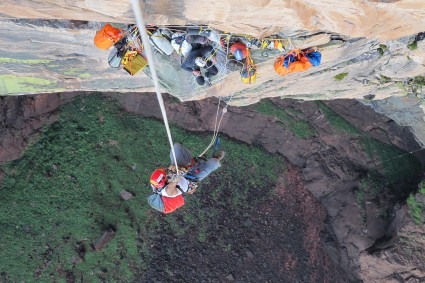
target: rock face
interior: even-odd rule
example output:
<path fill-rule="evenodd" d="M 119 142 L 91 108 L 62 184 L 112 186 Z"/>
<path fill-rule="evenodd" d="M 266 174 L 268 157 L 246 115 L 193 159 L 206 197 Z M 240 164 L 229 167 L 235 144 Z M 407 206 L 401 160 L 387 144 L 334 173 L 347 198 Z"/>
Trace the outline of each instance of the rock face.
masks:
<path fill-rule="evenodd" d="M 278 53 L 270 52 L 269 57 L 261 56 L 262 50 L 252 50 L 258 71 L 257 83 L 251 85 L 241 84 L 239 71 L 224 72 L 213 80 L 214 86 L 209 88 L 194 87 L 190 73 L 181 70 L 179 57 L 174 53 L 171 57 L 154 55 L 164 91 L 184 101 L 201 99 L 213 96 L 232 97 L 231 104 L 240 106 L 254 103 L 265 97 L 286 97 L 305 100 L 348 98 L 363 99 L 368 96 L 378 100 L 390 97 L 404 97 L 410 93 L 422 106 L 423 94 L 422 84 L 412 83 L 415 78 L 425 75 L 425 45 L 416 34 L 425 30 L 425 3 L 420 0 L 388 1 L 369 1 L 353 0 L 341 2 L 334 0 L 325 3 L 307 0 L 281 1 L 280 0 L 231 2 L 224 1 L 200 2 L 186 0 L 172 1 L 147 1 L 143 3 L 148 22 L 157 25 L 171 25 L 206 24 L 219 30 L 239 34 L 248 34 L 262 38 L 274 33 L 293 40 L 286 42 L 287 48 L 319 46 L 323 56 L 322 64 L 306 72 L 283 77 L 278 76 L 273 69 L 273 62 Z M 13 95 L 69 91 L 99 91 L 140 92 L 153 90 L 151 80 L 144 74 L 140 73 L 132 77 L 123 71 L 110 68 L 107 63 L 108 51 L 99 50 L 93 44 L 93 36 L 101 26 L 101 22 L 114 22 L 124 29 L 127 23 L 134 23 L 130 1 L 105 1 L 100 5 L 94 1 L 29 1 L 21 2 L 6 0 L 1 3 L 0 37 L 0 95 Z M 412 127 L 419 141 L 425 142 L 423 113 L 408 116 L 409 110 L 400 98 L 398 105 L 403 110 L 394 115 L 394 109 L 387 109 L 384 104 L 380 110 L 400 124 Z M 342 74 L 347 74 L 340 80 Z"/>
<path fill-rule="evenodd" d="M 269 57 L 264 57 L 261 50 L 252 50 L 258 73 L 257 83 L 250 85 L 241 84 L 238 71 L 224 72 L 213 81 L 214 86 L 209 88 L 194 87 L 191 83 L 191 75 L 181 70 L 179 57 L 174 54 L 170 57 L 155 54 L 155 62 L 158 67 L 163 90 L 183 101 L 209 99 L 183 104 L 169 103 L 168 108 L 171 118 L 187 129 L 199 131 L 212 130 L 211 118 L 216 114 L 212 96 L 220 96 L 236 107 L 254 103 L 265 97 L 286 97 L 304 100 L 333 100 L 339 98 L 358 99 L 391 118 L 376 118 L 373 109 L 363 112 L 361 119 L 352 112 L 360 108 L 359 102 L 353 101 L 351 106 L 332 101 L 327 104 L 364 131 L 381 140 L 417 154 L 423 160 L 421 147 L 425 142 L 424 102 L 425 44 L 419 33 L 425 31 L 425 2 L 421 0 L 383 1 L 372 0 L 326 1 L 300 0 L 287 1 L 275 0 L 202 2 L 186 0 L 170 1 L 157 1 L 145 0 L 144 7 L 148 22 L 157 25 L 207 24 L 219 30 L 239 34 L 248 34 L 261 38 L 274 34 L 292 38 L 287 48 L 318 46 L 323 54 L 323 64 L 304 73 L 280 77 L 273 71 L 273 62 L 278 53 L 270 52 Z M 388 231 L 389 223 L 378 218 L 374 204 L 368 204 L 363 208 L 368 216 L 365 221 L 355 198 L 355 191 L 360 185 L 358 181 L 372 160 L 361 154 L 355 140 L 343 134 L 334 135 L 316 104 L 308 103 L 301 107 L 295 102 L 287 103 L 276 98 L 274 104 L 302 111 L 321 134 L 318 140 L 300 139 L 281 127 L 269 117 L 254 114 L 245 108 L 230 108 L 231 115 L 224 118 L 222 132 L 243 142 L 259 144 L 271 152 L 280 153 L 300 168 L 308 190 L 326 207 L 329 216 L 328 239 L 329 254 L 347 270 L 353 271 L 352 278 L 361 278 L 368 282 L 380 282 L 392 280 L 423 280 L 423 270 L 415 268 L 424 260 L 420 256 L 411 264 L 394 263 L 397 252 L 405 246 Z M 20 1 L 4 0 L 0 5 L 0 95 L 14 95 L 76 91 L 148 92 L 153 90 L 149 76 L 142 74 L 132 77 L 122 71 L 111 69 L 106 62 L 109 52 L 96 49 L 91 40 L 103 22 L 113 22 L 123 28 L 134 20 L 129 1 L 75 1 Z M 15 99 L 2 98 L 0 145 L 0 161 L 17 159 L 29 140 L 45 123 L 53 122 L 57 117 L 52 110 L 73 96 L 51 95 L 46 95 Z M 157 104 L 152 98 L 135 95 L 120 96 L 121 103 L 127 110 L 158 118 Z M 416 232 L 413 226 L 403 221 L 397 231 L 408 238 Z M 385 236 L 396 240 L 385 250 L 374 250 Z M 412 128 L 414 135 L 396 126 L 394 122 Z M 344 156 L 347 160 L 341 161 L 339 156 Z M 399 211 L 394 221 L 401 217 Z M 401 273 L 401 278 L 391 275 Z"/>
<path fill-rule="evenodd" d="M 284 155 L 293 165 L 288 172 L 288 183 L 277 190 L 284 198 L 293 199 L 297 197 L 309 214 L 302 214 L 306 222 L 306 226 L 311 228 L 311 237 L 318 238 L 322 225 L 312 225 L 319 221 L 304 199 L 317 200 L 321 205 L 320 219 L 324 220 L 326 215 L 326 231 L 322 235 L 327 252 L 345 271 L 351 279 L 361 278 L 368 282 L 384 282 L 382 278 L 390 278 L 390 271 L 410 275 L 406 271 L 418 267 L 412 274 L 421 275 L 421 256 L 409 263 L 410 258 L 408 254 L 401 254 L 404 258 L 402 263 L 392 264 L 392 259 L 400 254 L 400 248 L 384 249 L 379 245 L 386 242 L 381 239 L 392 239 L 389 245 L 401 237 L 408 237 L 415 241 L 420 238 L 420 233 L 402 210 L 396 210 L 391 223 L 378 215 L 379 206 L 371 200 L 366 201 L 363 208 L 356 199 L 356 191 L 361 184 L 361 180 L 367 172 L 375 167 L 376 161 L 366 155 L 360 145 L 358 136 L 340 132 L 336 133 L 316 102 L 299 103 L 299 101 L 274 99 L 273 104 L 307 118 L 309 122 L 318 133 L 315 137 L 301 138 L 281 125 L 281 121 L 275 117 L 258 113 L 253 107 L 229 107 L 228 112 L 223 119 L 220 132 L 245 143 L 260 145 L 270 152 Z M 14 150 L 7 155 L 1 155 L 0 162 L 18 158 L 30 136 L 45 124 L 57 118 L 54 110 L 63 103 L 71 100 L 76 94 L 67 94 L 8 97 L 2 99 L 1 108 L 7 115 L 2 118 L 2 125 L 6 125 L 0 137 L 0 152 L 6 152 L 9 147 Z M 420 148 L 407 128 L 400 127 L 390 119 L 353 100 L 335 100 L 326 104 L 363 132 L 383 142 L 393 144 L 407 151 L 413 151 L 420 160 L 425 161 L 424 151 L 414 152 Z M 201 101 L 178 103 L 167 95 L 166 100 L 167 110 L 171 121 L 191 131 L 211 131 L 214 127 L 214 119 L 217 108 L 216 100 L 211 98 Z M 160 118 L 160 111 L 154 94 L 110 94 L 118 99 L 124 109 L 149 117 Z M 299 183 L 303 178 L 304 184 L 297 194 L 289 186 Z M 320 250 L 319 246 L 313 245 L 311 249 Z M 12 148 L 10 140 L 18 146 Z M 410 190 L 404 184 L 402 190 Z M 402 241 L 399 246 L 404 247 Z"/>
<path fill-rule="evenodd" d="M 403 207 L 402 209 L 398 210 L 395 218 L 392 224 L 392 233 L 397 233 L 396 236 L 390 235 L 383 241 L 361 253 L 360 258 L 361 267 L 362 271 L 361 275 L 363 282 L 423 282 L 425 279 L 425 249 L 425 241 L 423 237 L 425 230 L 425 226 L 415 224 L 407 213 L 407 207 Z"/>
<path fill-rule="evenodd" d="M 56 110 L 58 106 L 71 100 L 76 95 L 72 94 L 63 95 L 61 94 L 52 94 L 50 95 L 42 95 L 23 97 L 0 97 L 0 162 L 9 161 L 17 159 L 25 148 L 30 140 L 44 125 L 52 123 L 57 119 Z"/>
<path fill-rule="evenodd" d="M 286 32 L 299 30 L 314 31 L 323 30 L 356 37 L 378 38 L 382 40 L 396 39 L 422 31 L 425 25 L 425 3 L 419 0 L 383 1 L 371 0 L 367 1 L 357 0 L 349 0 L 342 3 L 337 0 L 322 2 L 306 0 L 281 1 L 277 0 L 241 1 L 226 1 L 222 0 L 210 2 L 206 1 L 201 2 L 192 0 L 167 0 L 161 1 L 145 0 L 142 5 L 147 16 L 147 22 L 160 25 L 171 24 L 183 25 L 188 23 L 207 24 L 220 29 L 232 32 L 242 32 L 257 36 L 282 31 Z M 8 18 L 63 19 L 71 20 L 133 23 L 134 19 L 130 1 L 119 0 L 115 1 L 110 0 L 101 2 L 76 0 L 71 2 L 63 0 L 57 1 L 48 0 L 40 1 L 21 1 L 5 0 L 0 4 L 1 16 Z"/>

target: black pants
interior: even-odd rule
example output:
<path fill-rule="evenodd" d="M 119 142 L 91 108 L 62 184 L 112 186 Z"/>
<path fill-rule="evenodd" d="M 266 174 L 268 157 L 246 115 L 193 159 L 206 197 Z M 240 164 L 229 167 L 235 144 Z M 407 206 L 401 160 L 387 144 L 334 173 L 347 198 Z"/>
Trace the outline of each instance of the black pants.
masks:
<path fill-rule="evenodd" d="M 205 76 L 209 79 L 213 76 L 217 74 L 218 74 L 218 70 L 216 66 L 215 67 L 211 61 L 208 61 L 206 65 L 206 68 L 207 72 L 206 70 Z"/>

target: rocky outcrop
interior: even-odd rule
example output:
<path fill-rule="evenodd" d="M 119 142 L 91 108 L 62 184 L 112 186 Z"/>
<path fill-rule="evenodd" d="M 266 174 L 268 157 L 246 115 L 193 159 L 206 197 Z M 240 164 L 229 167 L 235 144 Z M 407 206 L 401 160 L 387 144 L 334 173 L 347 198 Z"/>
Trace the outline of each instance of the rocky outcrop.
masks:
<path fill-rule="evenodd" d="M 273 71 L 273 62 L 278 53 L 270 52 L 268 57 L 263 57 L 260 50 L 252 50 L 258 71 L 257 83 L 250 85 L 242 84 L 236 68 L 215 77 L 212 88 L 199 88 L 191 84 L 191 75 L 181 70 L 178 56 L 165 57 L 156 53 L 155 58 L 163 88 L 167 92 L 183 101 L 208 99 L 184 104 L 168 103 L 170 118 L 190 130 L 202 131 L 211 130 L 216 108 L 211 97 L 218 96 L 235 106 L 242 106 L 254 103 L 265 97 L 282 97 L 307 100 L 347 98 L 360 100 L 373 108 L 363 108 L 354 100 L 349 108 L 346 103 L 328 102 L 330 106 L 363 131 L 383 141 L 413 152 L 423 161 L 421 147 L 425 142 L 424 102 L 425 44 L 419 33 L 425 30 L 425 3 L 419 0 L 385 1 L 319 1 L 305 0 L 283 1 L 278 0 L 234 2 L 221 1 L 199 2 L 186 0 L 172 1 L 156 1 L 146 0 L 143 4 L 150 24 L 161 25 L 207 24 L 219 30 L 239 34 L 249 34 L 260 38 L 273 34 L 293 38 L 287 48 L 317 45 L 323 54 L 323 64 L 304 73 L 279 78 Z M 388 235 L 389 221 L 378 217 L 376 204 L 367 203 L 361 208 L 356 201 L 356 192 L 360 186 L 359 179 L 376 162 L 365 155 L 356 139 L 345 133 L 335 134 L 317 104 L 282 101 L 276 98 L 274 104 L 302 112 L 320 133 L 317 139 L 303 139 L 284 128 L 273 118 L 255 113 L 248 108 L 229 108 L 230 115 L 225 115 L 222 131 L 229 136 L 251 144 L 259 144 L 269 151 L 282 154 L 294 164 L 300 167 L 308 190 L 327 208 L 329 229 L 324 239 L 327 243 L 329 254 L 345 268 L 353 272 L 352 278 L 362 277 L 365 281 L 394 280 L 390 272 L 403 273 L 403 280 L 422 278 L 415 268 L 421 261 L 407 264 L 392 264 L 393 256 L 379 254 L 372 249 Z M 92 39 L 101 22 L 113 22 L 122 27 L 135 22 L 129 1 L 104 1 L 101 5 L 96 1 L 20 1 L 4 0 L 0 5 L 0 36 L 0 95 L 14 95 L 71 91 L 110 91 L 127 93 L 152 91 L 152 83 L 147 75 L 142 74 L 132 77 L 122 71 L 111 69 L 107 63 L 108 51 L 100 51 L 93 46 Z M 0 160 L 4 161 L 18 158 L 29 139 L 46 123 L 53 122 L 57 117 L 52 110 L 69 98 L 54 94 L 15 99 L 2 98 Z M 158 118 L 157 104 L 150 96 L 126 95 L 118 98 L 127 110 Z M 371 262 L 380 267 L 386 260 L 390 266 L 369 274 Z M 394 122 L 411 128 L 415 136 L 405 129 L 397 126 Z M 390 117 L 390 119 L 374 113 L 373 109 Z M 361 108 L 362 120 L 356 113 Z M 404 226 L 400 233 L 410 229 Z"/>
<path fill-rule="evenodd" d="M 281 154 L 297 167 L 304 182 L 304 186 L 314 198 L 320 202 L 326 212 L 327 230 L 321 234 L 328 254 L 346 270 L 352 279 L 363 277 L 367 283 L 370 278 L 377 278 L 381 275 L 372 271 L 387 264 L 384 258 L 376 254 L 383 249 L 377 249 L 383 238 L 394 238 L 415 229 L 413 225 L 407 226 L 400 219 L 400 211 L 396 210 L 395 215 L 385 219 L 376 213 L 384 208 L 372 200 L 366 201 L 366 207 L 362 207 L 356 199 L 356 191 L 360 185 L 360 181 L 367 171 L 376 169 L 376 160 L 365 154 L 358 137 L 345 132 L 336 132 L 317 103 L 274 99 L 273 104 L 307 120 L 317 134 L 309 138 L 299 137 L 286 127 L 282 127 L 282 121 L 273 116 L 261 114 L 252 107 L 229 107 L 223 119 L 220 131 L 228 136 L 249 144 L 260 145 L 270 152 Z M 3 116 L 0 142 L 1 162 L 18 158 L 31 137 L 45 124 L 57 120 L 56 108 L 63 103 L 72 100 L 75 94 L 46 94 L 34 96 L 4 97 L 1 102 Z M 334 100 L 327 105 L 364 133 L 386 143 L 392 144 L 409 152 L 413 151 L 420 160 L 424 161 L 425 157 L 414 137 L 407 128 L 400 127 L 392 120 L 353 100 Z M 213 131 L 217 107 L 217 100 L 211 98 L 202 101 L 179 103 L 167 95 L 166 99 L 167 111 L 171 121 L 191 131 Z M 160 118 L 160 111 L 154 94 L 108 94 L 119 100 L 124 109 L 149 117 Z M 390 268 L 403 272 L 410 267 L 419 266 L 419 261 Z M 407 190 L 415 185 L 415 180 L 411 180 L 412 185 L 400 185 L 400 190 Z M 389 251 L 388 259 L 396 255 L 399 250 Z M 373 269 L 369 265 L 372 261 L 376 265 Z M 394 219 L 392 225 L 388 219 Z"/>
<path fill-rule="evenodd" d="M 388 234 L 383 240 L 378 242 L 376 245 L 361 253 L 360 257 L 361 271 L 361 277 L 364 282 L 407 282 L 411 283 L 422 282 L 425 280 L 425 240 L 423 236 L 425 233 L 425 227 L 423 224 L 419 225 L 413 222 L 412 218 L 407 213 L 407 207 L 401 207 L 397 212 Z M 425 204 L 423 199 L 421 205 Z"/>
<path fill-rule="evenodd" d="M 58 118 L 56 110 L 62 104 L 70 101 L 76 94 L 47 94 L 43 95 L 14 97 L 0 97 L 0 163 L 13 160 L 19 158 L 22 152 L 27 146 L 31 139 L 47 124 L 53 123 Z"/>
<path fill-rule="evenodd" d="M 190 73 L 183 71 L 180 67 L 180 59 L 175 53 L 170 57 L 155 54 L 156 64 L 164 91 L 169 93 L 183 101 L 201 99 L 213 96 L 232 98 L 231 104 L 240 106 L 254 103 L 265 97 L 286 97 L 305 100 L 351 98 L 363 100 L 368 97 L 378 100 L 390 97 L 401 97 L 398 104 L 403 110 L 393 116 L 394 109 L 381 108 L 384 112 L 401 125 L 411 126 L 420 141 L 425 142 L 423 114 L 418 112 L 416 116 L 408 115 L 410 108 L 405 108 L 404 99 L 408 93 L 422 106 L 422 86 L 411 82 L 425 73 L 424 61 L 425 57 L 423 41 L 418 41 L 414 50 L 408 49 L 408 44 L 414 41 L 414 36 L 383 42 L 374 39 L 358 38 L 326 31 L 312 32 L 300 31 L 294 34 L 290 45 L 302 48 L 314 45 L 319 46 L 324 58 L 321 65 L 306 72 L 283 77 L 278 76 L 273 69 L 273 61 L 279 52 L 269 52 L 269 57 L 262 57 L 262 50 L 252 50 L 253 57 L 257 65 L 258 77 L 255 84 L 249 85 L 241 83 L 238 69 L 230 66 L 231 73 L 224 72 L 213 80 L 214 86 L 209 88 L 194 86 Z M 93 36 L 102 23 L 83 21 L 2 19 L 0 23 L 3 28 L 0 32 L 2 39 L 0 43 L 0 94 L 11 95 L 71 91 L 91 91 L 148 92 L 153 90 L 152 83 L 147 75 L 140 73 L 132 77 L 123 71 L 110 68 L 107 62 L 109 51 L 98 50 L 93 44 Z M 283 36 L 289 35 L 280 29 L 279 34 Z M 239 32 L 247 33 L 240 27 Z M 342 74 L 347 75 L 340 80 Z"/>
<path fill-rule="evenodd" d="M 378 38 L 383 41 L 403 37 L 422 31 L 425 24 L 425 3 L 419 0 L 382 1 L 374 0 L 365 1 L 359 0 L 352 0 L 341 2 L 337 0 L 322 2 L 311 0 L 296 0 L 290 1 L 270 0 L 248 1 L 206 1 L 200 2 L 192 0 L 162 1 L 145 0 L 142 4 L 147 17 L 147 22 L 162 25 L 207 24 L 225 31 L 251 34 L 257 36 L 267 35 L 279 31 L 289 32 L 302 30 L 309 31 L 329 31 L 354 37 Z M 115 1 L 110 0 L 101 2 L 76 0 L 71 2 L 63 0 L 57 1 L 48 0 L 40 1 L 22 1 L 4 0 L 0 5 L 1 16 L 7 18 L 64 19 L 72 20 L 129 23 L 135 23 L 130 1 L 119 0 Z"/>
<path fill-rule="evenodd" d="M 336 133 L 325 116 L 316 103 L 309 102 L 299 103 L 295 101 L 278 99 L 273 102 L 285 109 L 301 112 L 318 132 L 318 138 L 306 139 L 298 137 L 286 128 L 283 128 L 278 119 L 259 114 L 248 107 L 230 107 L 223 119 L 220 131 L 233 138 L 251 144 L 261 145 L 269 152 L 283 154 L 291 163 L 300 167 L 306 187 L 327 210 L 329 227 L 323 241 L 327 244 L 328 252 L 347 272 L 351 273 L 352 279 L 359 277 L 362 271 L 359 257 L 360 253 L 375 245 L 376 241 L 387 235 L 390 223 L 380 215 L 383 208 L 368 198 L 365 208 L 359 204 L 355 193 L 361 185 L 361 180 L 367 171 L 376 169 L 376 162 L 365 154 L 358 137 L 342 132 Z M 375 113 L 372 108 L 362 106 L 360 102 L 352 101 L 330 101 L 329 106 L 362 131 L 386 143 L 394 144 L 407 151 L 416 151 L 417 157 L 424 161 L 424 151 L 417 151 L 420 147 L 408 129 L 400 127 L 389 118 Z M 201 101 L 186 103 L 174 103 L 167 99 L 167 110 L 170 120 L 191 131 L 213 131 L 217 106 L 214 98 Z M 147 116 L 160 118 L 160 112 L 156 102 L 148 95 L 127 95 L 117 97 L 126 110 Z M 399 190 L 407 190 L 416 184 L 413 182 Z"/>

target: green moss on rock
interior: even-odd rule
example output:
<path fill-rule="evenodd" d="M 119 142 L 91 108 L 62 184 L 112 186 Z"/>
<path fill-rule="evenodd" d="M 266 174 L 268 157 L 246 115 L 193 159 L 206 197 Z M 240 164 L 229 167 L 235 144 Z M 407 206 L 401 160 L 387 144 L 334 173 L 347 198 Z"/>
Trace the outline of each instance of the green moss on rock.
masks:
<path fill-rule="evenodd" d="M 46 90 L 46 87 L 50 86 L 56 83 L 46 79 L 33 77 L 23 76 L 22 77 L 11 75 L 0 75 L 0 95 L 10 94 L 29 93 L 41 92 Z"/>
<path fill-rule="evenodd" d="M 349 73 L 347 72 L 343 72 L 345 73 L 341 73 L 339 74 L 334 76 L 334 79 L 338 81 L 340 81 L 344 79 Z"/>

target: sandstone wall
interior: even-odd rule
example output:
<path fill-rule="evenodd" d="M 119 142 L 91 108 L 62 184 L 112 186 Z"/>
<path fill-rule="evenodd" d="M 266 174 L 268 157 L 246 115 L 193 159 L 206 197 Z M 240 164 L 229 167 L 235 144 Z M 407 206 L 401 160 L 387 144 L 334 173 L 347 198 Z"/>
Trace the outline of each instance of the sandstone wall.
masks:
<path fill-rule="evenodd" d="M 142 2 L 146 14 L 148 23 L 161 24 L 207 24 L 229 32 L 241 32 L 259 36 L 277 31 L 294 31 L 299 30 L 314 31 L 318 30 L 329 31 L 353 37 L 379 38 L 381 40 L 395 39 L 423 31 L 425 24 L 425 2 L 418 0 L 383 1 L 373 0 L 349 0 L 345 1 L 333 0 L 320 1 L 308 0 L 298 0 L 284 1 L 280 0 L 224 1 L 164 0 L 160 1 L 146 0 Z M 9 18 L 58 19 L 122 22 L 129 23 L 135 22 L 129 0 L 109 0 L 100 2 L 92 0 L 59 1 L 53 0 L 36 1 L 32 0 L 4 0 L 0 5 L 1 16 Z"/>

